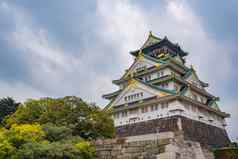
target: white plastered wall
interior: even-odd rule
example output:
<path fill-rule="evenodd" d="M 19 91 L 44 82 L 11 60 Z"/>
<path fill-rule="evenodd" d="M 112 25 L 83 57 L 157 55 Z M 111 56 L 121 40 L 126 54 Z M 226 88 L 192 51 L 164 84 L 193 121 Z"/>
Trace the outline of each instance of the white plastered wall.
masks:
<path fill-rule="evenodd" d="M 225 121 L 223 120 L 218 120 L 216 116 L 215 118 L 213 115 L 207 113 L 206 115 L 202 114 L 203 116 L 203 118 L 199 118 L 200 115 L 201 117 L 201 113 L 197 106 L 196 108 L 196 106 L 193 105 L 194 109 L 190 104 L 189 109 L 187 103 L 186 105 L 177 100 L 174 101 L 169 103 L 168 104 L 168 108 L 162 108 L 161 103 L 157 103 L 158 107 L 158 110 L 154 111 L 152 111 L 150 110 L 150 106 L 148 106 L 148 112 L 144 113 L 142 113 L 141 108 L 138 108 L 137 113 L 131 114 L 128 112 L 126 117 L 121 117 L 114 119 L 114 122 L 115 126 L 119 126 L 128 124 L 146 121 L 156 119 L 173 116 L 178 115 L 180 115 L 188 118 L 194 120 L 198 121 L 224 129 L 224 127 L 223 125 Z M 137 120 L 130 121 L 131 118 L 137 118 Z M 208 121 L 213 118 L 213 122 Z"/>

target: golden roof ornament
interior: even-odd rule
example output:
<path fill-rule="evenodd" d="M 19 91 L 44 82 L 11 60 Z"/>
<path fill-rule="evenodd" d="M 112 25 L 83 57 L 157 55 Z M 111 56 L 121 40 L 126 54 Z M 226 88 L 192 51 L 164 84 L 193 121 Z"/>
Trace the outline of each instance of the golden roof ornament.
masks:
<path fill-rule="evenodd" d="M 160 67 L 160 64 L 158 63 L 154 65 L 158 68 Z"/>
<path fill-rule="evenodd" d="M 139 59 L 143 59 L 144 57 L 144 55 L 142 49 L 140 49 L 139 53 L 137 58 Z"/>
<path fill-rule="evenodd" d="M 129 87 L 134 87 L 132 86 L 136 85 L 137 81 L 134 79 L 130 79 L 128 82 Z"/>

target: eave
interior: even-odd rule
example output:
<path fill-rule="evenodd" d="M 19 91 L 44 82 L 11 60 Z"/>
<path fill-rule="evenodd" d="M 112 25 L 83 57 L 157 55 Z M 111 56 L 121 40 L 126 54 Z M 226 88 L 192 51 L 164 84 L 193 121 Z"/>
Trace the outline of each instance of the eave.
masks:
<path fill-rule="evenodd" d="M 102 97 L 106 99 L 110 100 L 116 97 L 122 90 L 117 90 L 119 91 L 111 92 L 113 93 L 104 94 Z"/>
<path fill-rule="evenodd" d="M 184 96 L 177 96 L 178 99 L 189 102 L 196 105 L 197 106 L 198 106 L 207 110 L 215 113 L 225 118 L 230 117 L 230 114 L 223 112 L 217 110 L 206 105 L 192 99 L 188 97 Z"/>
<path fill-rule="evenodd" d="M 179 77 L 174 75 L 168 75 L 170 76 L 166 76 L 156 79 L 152 79 L 154 80 L 148 81 L 152 84 L 157 84 L 162 83 L 168 81 L 174 80 L 179 83 L 184 84 L 186 86 L 188 86 L 194 91 L 209 98 L 216 99 L 214 98 L 218 99 L 220 98 L 216 97 L 209 93 L 205 90 L 197 87 L 193 85 L 186 81 L 185 81 Z"/>
<path fill-rule="evenodd" d="M 184 76 L 182 77 L 185 81 L 193 72 L 195 73 L 194 69 L 192 68 L 188 69 L 188 70 Z M 209 84 L 200 80 L 199 81 L 202 86 L 203 88 L 204 86 L 204 88 L 209 86 Z"/>
<path fill-rule="evenodd" d="M 152 84 L 144 82 L 144 81 L 138 79 L 136 80 L 142 83 L 142 84 L 147 85 L 147 86 L 155 89 L 160 91 L 164 92 L 174 95 L 177 93 L 175 91 L 166 89 Z"/>
<path fill-rule="evenodd" d="M 199 80 L 201 84 L 204 88 L 207 87 L 209 87 L 209 84 L 200 80 Z"/>
<path fill-rule="evenodd" d="M 216 97 L 213 95 L 209 93 L 205 90 L 197 87 L 191 84 L 186 81 L 186 82 L 192 90 L 198 93 L 206 96 L 212 98 L 219 98 L 217 97 Z"/>

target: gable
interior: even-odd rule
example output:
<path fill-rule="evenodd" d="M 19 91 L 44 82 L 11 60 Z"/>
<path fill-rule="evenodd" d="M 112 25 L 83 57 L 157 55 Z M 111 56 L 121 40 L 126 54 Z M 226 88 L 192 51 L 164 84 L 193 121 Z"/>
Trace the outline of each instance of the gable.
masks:
<path fill-rule="evenodd" d="M 200 80 L 199 81 L 198 77 L 194 71 L 192 71 L 190 75 L 187 77 L 186 81 L 200 88 L 202 88 L 202 86 Z"/>
<path fill-rule="evenodd" d="M 218 105 L 216 101 L 213 101 L 210 105 L 210 107 L 216 110 L 220 110 Z"/>
<path fill-rule="evenodd" d="M 140 57 L 136 59 L 136 60 L 132 65 L 124 76 L 128 76 L 129 74 L 133 74 L 135 72 L 143 70 L 143 69 L 151 67 L 157 65 L 157 63 L 153 61 L 147 59 L 143 57 Z"/>
<path fill-rule="evenodd" d="M 184 93 L 184 96 L 191 98 L 193 97 L 193 95 L 190 89 L 186 89 Z"/>
<path fill-rule="evenodd" d="M 149 35 L 147 39 L 144 43 L 142 47 L 141 48 L 143 49 L 155 44 L 161 41 L 161 39 L 153 35 L 151 31 L 150 30 Z"/>
<path fill-rule="evenodd" d="M 149 36 L 149 37 L 144 44 L 143 43 L 142 49 L 148 47 L 157 43 L 160 42 L 160 39 L 156 37 L 152 36 Z"/>
<path fill-rule="evenodd" d="M 154 66 L 156 63 L 144 58 L 142 59 L 137 61 L 135 65 L 132 69 L 132 72 L 140 70 L 140 68 L 148 68 Z"/>
<path fill-rule="evenodd" d="M 184 93 L 184 96 L 188 97 L 194 100 L 199 101 L 200 99 L 200 95 L 199 95 L 196 93 L 190 90 L 192 89 L 189 88 L 188 87 Z"/>
<path fill-rule="evenodd" d="M 156 96 L 159 97 L 165 96 L 169 94 L 162 91 L 158 90 L 155 89 L 145 85 L 139 82 L 134 80 L 134 83 L 127 86 L 117 97 L 113 102 L 111 105 L 113 106 L 117 105 L 121 105 L 133 102 L 138 101 L 152 97 Z"/>
<path fill-rule="evenodd" d="M 174 58 L 175 60 L 182 64 L 183 64 L 182 58 L 178 55 L 177 54 Z"/>

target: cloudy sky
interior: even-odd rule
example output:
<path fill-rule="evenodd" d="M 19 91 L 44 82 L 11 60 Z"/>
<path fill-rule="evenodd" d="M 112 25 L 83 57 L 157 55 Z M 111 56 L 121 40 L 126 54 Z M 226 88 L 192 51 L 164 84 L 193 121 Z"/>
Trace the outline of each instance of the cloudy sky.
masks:
<path fill-rule="evenodd" d="M 198 74 L 202 80 L 210 83 L 209 91 L 220 97 L 220 106 L 222 110 L 231 113 L 232 118 L 228 119 L 228 132 L 232 139 L 238 138 L 238 96 L 237 92 L 238 86 L 238 52 L 238 21 L 238 1 L 232 0 L 227 3 L 223 1 L 189 0 L 100 0 L 75 0 L 69 1 L 57 0 L 42 0 L 38 1 L 24 0 L 0 0 L 0 97 L 11 96 L 20 101 L 30 98 L 37 98 L 46 96 L 55 97 L 70 95 L 80 96 L 89 102 L 95 102 L 103 106 L 108 102 L 101 98 L 102 94 L 116 90 L 116 87 L 111 84 L 111 80 L 120 78 L 126 68 L 132 64 L 133 59 L 128 52 L 137 49 L 142 45 L 150 30 L 159 37 L 167 36 L 171 41 L 179 43 L 185 51 L 190 53 L 187 59 L 187 65 L 193 64 Z"/>

